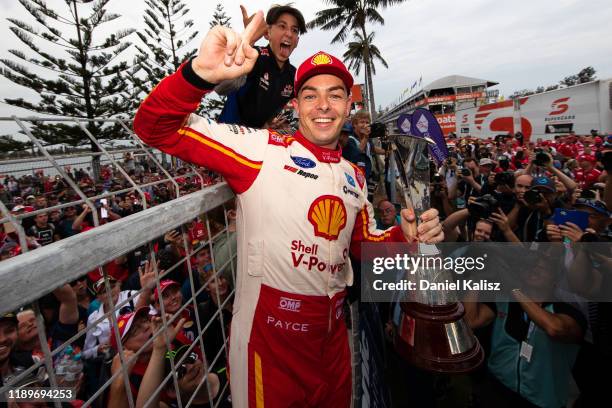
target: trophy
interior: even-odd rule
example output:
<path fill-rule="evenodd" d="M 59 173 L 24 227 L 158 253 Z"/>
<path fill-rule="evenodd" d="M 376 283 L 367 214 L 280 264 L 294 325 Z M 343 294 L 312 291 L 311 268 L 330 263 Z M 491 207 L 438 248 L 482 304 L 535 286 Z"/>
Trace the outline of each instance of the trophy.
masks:
<path fill-rule="evenodd" d="M 432 372 L 454 373 L 469 372 L 478 367 L 484 359 L 484 353 L 472 331 L 463 318 L 464 309 L 454 292 L 433 290 L 422 291 L 411 290 L 405 292 L 404 298 L 400 300 L 400 319 L 394 341 L 397 352 L 415 366 Z M 429 132 L 421 132 L 421 137 L 404 134 L 390 135 L 392 154 L 391 159 L 399 172 L 398 187 L 398 195 L 403 198 L 406 206 L 413 209 L 418 222 L 420 215 L 428 209 L 430 204 L 429 184 L 430 180 L 430 170 L 428 150 L 436 148 L 435 143 L 429 136 Z M 411 281 L 445 282 L 454 280 L 451 274 L 443 269 L 422 267 L 418 269 L 412 275 L 405 277 Z M 418 243 L 418 256 L 429 257 L 440 255 L 440 250 L 434 245 Z M 426 110 L 419 118 L 422 131 L 434 126 L 440 127 L 435 118 Z M 422 122 L 430 118 L 428 125 Z"/>

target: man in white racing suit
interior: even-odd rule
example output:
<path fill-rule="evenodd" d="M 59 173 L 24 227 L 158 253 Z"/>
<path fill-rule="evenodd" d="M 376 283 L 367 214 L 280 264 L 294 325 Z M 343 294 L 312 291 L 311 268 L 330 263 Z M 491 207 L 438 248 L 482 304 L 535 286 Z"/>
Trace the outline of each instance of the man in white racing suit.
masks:
<path fill-rule="evenodd" d="M 344 65 L 330 54 L 320 51 L 301 64 L 296 73 L 294 107 L 299 116 L 299 129 L 293 136 L 284 136 L 270 130 L 219 124 L 193 114 L 203 96 L 219 83 L 248 73 L 257 58 L 257 52 L 252 48 L 251 36 L 263 19 L 260 11 L 241 35 L 225 27 L 214 27 L 203 40 L 198 56 L 182 65 L 178 72 L 164 79 L 143 102 L 134 121 L 134 130 L 147 143 L 191 163 L 207 167 L 222 174 L 237 197 L 238 271 L 231 329 L 229 360 L 232 401 L 236 407 L 349 407 L 351 397 L 351 373 L 349 348 L 343 314 L 345 287 L 354 281 L 348 252 L 360 258 L 360 242 L 405 241 L 440 242 L 443 236 L 436 209 L 425 212 L 417 229 L 413 211 L 402 210 L 402 223 L 387 230 L 377 230 L 372 207 L 368 201 L 364 174 L 343 157 L 337 144 L 340 131 L 350 111 L 350 94 L 353 78 Z"/>

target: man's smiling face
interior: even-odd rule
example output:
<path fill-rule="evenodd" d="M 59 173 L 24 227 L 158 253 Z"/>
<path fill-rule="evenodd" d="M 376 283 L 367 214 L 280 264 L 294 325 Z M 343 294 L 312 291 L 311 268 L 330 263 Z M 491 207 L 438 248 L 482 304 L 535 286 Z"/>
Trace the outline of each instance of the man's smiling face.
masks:
<path fill-rule="evenodd" d="M 350 111 L 350 99 L 343 81 L 338 77 L 328 74 L 321 74 L 309 78 L 299 90 L 297 98 L 293 100 L 293 106 L 299 116 L 299 130 L 306 139 L 318 146 L 335 149 L 342 126 Z"/>

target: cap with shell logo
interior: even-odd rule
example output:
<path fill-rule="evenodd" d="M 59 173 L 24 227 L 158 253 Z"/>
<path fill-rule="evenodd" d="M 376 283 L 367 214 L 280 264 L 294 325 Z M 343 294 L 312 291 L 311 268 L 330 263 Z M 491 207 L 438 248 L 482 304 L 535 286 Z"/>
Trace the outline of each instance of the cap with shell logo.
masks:
<path fill-rule="evenodd" d="M 331 58 L 328 54 L 321 52 L 320 52 L 318 53 L 312 57 L 311 62 L 314 65 L 325 65 L 333 63 Z"/>

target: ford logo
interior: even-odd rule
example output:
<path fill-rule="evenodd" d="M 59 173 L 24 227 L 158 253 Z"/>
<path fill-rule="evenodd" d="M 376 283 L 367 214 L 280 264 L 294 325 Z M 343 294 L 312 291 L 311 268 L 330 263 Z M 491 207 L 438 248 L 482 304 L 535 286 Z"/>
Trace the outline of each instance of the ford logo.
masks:
<path fill-rule="evenodd" d="M 298 166 L 302 168 L 312 168 L 316 166 L 315 162 L 307 158 L 299 157 L 295 157 L 291 156 L 292 161 Z"/>
<path fill-rule="evenodd" d="M 353 187 L 355 187 L 355 180 L 347 173 L 345 173 L 346 178 L 349 184 Z"/>

